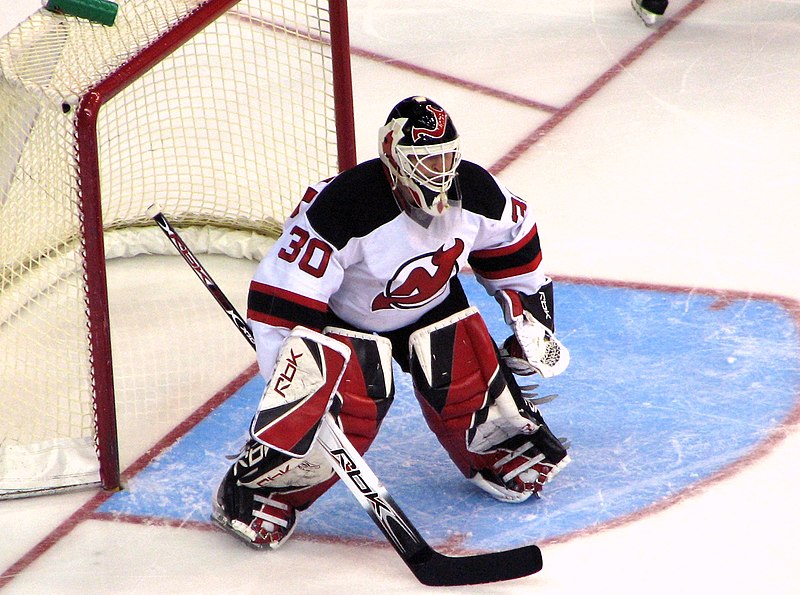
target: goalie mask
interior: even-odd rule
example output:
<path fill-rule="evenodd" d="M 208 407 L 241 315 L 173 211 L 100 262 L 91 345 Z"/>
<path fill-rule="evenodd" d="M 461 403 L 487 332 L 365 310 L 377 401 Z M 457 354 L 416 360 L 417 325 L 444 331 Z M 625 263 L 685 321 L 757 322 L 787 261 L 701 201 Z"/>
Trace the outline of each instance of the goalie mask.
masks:
<path fill-rule="evenodd" d="M 448 201 L 448 194 L 455 179 L 457 168 L 461 160 L 459 135 L 449 115 L 436 103 L 424 97 L 417 96 L 405 99 L 396 105 L 390 113 L 385 125 L 379 131 L 379 154 L 389 176 L 393 192 L 401 207 L 412 213 L 419 210 L 430 216 L 438 216 L 444 212 L 453 198 Z"/>

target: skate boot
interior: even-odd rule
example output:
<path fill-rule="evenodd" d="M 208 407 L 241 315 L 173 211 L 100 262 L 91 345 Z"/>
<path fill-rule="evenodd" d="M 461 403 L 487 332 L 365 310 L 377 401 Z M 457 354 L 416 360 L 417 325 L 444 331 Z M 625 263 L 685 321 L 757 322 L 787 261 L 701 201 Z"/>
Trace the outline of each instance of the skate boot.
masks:
<path fill-rule="evenodd" d="M 657 22 L 658 18 L 664 14 L 668 4 L 668 0 L 631 0 L 631 6 L 647 27 L 653 26 Z"/>
<path fill-rule="evenodd" d="M 286 541 L 295 529 L 296 513 L 294 507 L 281 501 L 280 494 L 267 490 L 254 489 L 239 485 L 235 477 L 230 472 L 222 482 L 212 503 L 212 511 L 211 520 L 219 527 L 256 549 L 276 549 Z"/>
<path fill-rule="evenodd" d="M 494 462 L 489 466 L 480 470 L 471 478 L 472 482 L 498 500 L 513 503 L 522 503 L 531 496 L 538 496 L 545 484 L 551 480 L 572 461 L 566 451 L 567 444 L 558 442 L 557 446 L 546 449 L 550 456 L 546 456 L 529 438 L 518 436 L 499 445 L 493 456 Z M 540 427 L 540 432 L 546 431 Z"/>

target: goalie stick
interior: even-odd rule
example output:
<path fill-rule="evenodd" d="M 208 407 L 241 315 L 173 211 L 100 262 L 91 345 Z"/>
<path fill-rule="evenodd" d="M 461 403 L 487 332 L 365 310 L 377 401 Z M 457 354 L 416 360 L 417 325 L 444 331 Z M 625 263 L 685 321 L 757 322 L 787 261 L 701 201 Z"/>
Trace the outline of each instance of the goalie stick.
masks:
<path fill-rule="evenodd" d="M 393 499 L 384 486 L 340 429 L 330 413 L 326 413 L 319 436 L 320 442 L 333 468 L 375 523 L 420 583 L 431 586 L 451 586 L 488 583 L 519 578 L 538 572 L 543 566 L 541 552 L 537 545 L 529 545 L 510 550 L 462 556 L 447 556 L 436 551 L 428 544 Z M 250 328 L 160 210 L 152 205 L 147 214 L 152 218 L 255 350 L 255 341 Z"/>

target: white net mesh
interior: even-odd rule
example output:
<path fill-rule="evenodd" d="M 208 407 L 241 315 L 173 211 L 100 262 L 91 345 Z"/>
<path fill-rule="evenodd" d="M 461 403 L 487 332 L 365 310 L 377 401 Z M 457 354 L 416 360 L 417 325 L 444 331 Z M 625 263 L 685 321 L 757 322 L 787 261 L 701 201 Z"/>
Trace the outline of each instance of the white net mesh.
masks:
<path fill-rule="evenodd" d="M 135 253 L 142 236 L 129 231 L 150 225 L 145 209 L 156 202 L 176 226 L 201 226 L 275 234 L 309 182 L 331 176 L 338 170 L 328 3 L 250 0 L 129 0 L 122 2 L 113 27 L 39 10 L 0 41 L 0 345 L 0 494 L 96 481 L 93 360 L 107 355 L 91 353 L 91 327 L 87 299 L 85 202 L 95 200 L 84 176 L 96 158 L 104 230 L 125 230 L 122 253 Z M 126 411 L 168 409 L 166 425 L 189 413 L 226 379 L 209 379 L 207 388 L 186 380 L 187 370 L 151 370 L 162 361 L 145 343 L 132 350 L 124 326 L 138 327 L 149 314 L 130 315 L 127 323 L 111 301 L 114 370 L 121 436 L 126 432 Z M 171 299 L 164 282 L 175 275 L 146 259 L 136 261 L 151 290 L 166 292 L 158 311 L 169 310 L 171 326 L 182 316 L 190 326 L 194 306 Z M 78 126 L 93 89 L 114 89 L 97 113 L 97 155 L 78 142 Z M 140 386 L 155 383 L 168 387 L 169 405 L 142 403 Z M 162 40 L 167 31 L 189 31 L 194 35 L 167 53 Z M 242 251 L 219 234 L 220 247 L 206 244 L 205 249 L 241 257 Z M 201 14 L 220 14 L 207 26 L 188 25 Z M 212 366 L 200 352 L 200 370 Z M 149 64 L 143 75 L 134 74 L 141 63 Z M 169 428 L 153 429 L 155 440 Z M 109 276 L 112 301 L 115 292 L 113 275 Z M 125 294 L 126 302 L 143 297 Z"/>

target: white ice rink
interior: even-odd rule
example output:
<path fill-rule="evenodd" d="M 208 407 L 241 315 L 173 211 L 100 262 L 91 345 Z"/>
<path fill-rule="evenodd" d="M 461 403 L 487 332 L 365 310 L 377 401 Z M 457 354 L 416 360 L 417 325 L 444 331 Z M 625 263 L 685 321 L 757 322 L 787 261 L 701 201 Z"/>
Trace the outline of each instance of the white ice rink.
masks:
<path fill-rule="evenodd" d="M 377 129 L 399 98 L 426 93 L 448 109 L 461 132 L 465 157 L 491 168 L 507 185 L 533 202 L 544 249 L 546 270 L 557 276 L 770 294 L 800 300 L 800 0 L 672 0 L 661 26 L 647 29 L 635 16 L 626 0 L 349 1 L 359 159 L 375 157 Z M 800 429 L 795 415 L 777 431 L 769 449 L 721 481 L 707 483 L 649 514 L 543 546 L 546 567 L 540 573 L 517 581 L 445 592 L 567 594 L 800 594 Z M 275 553 L 253 552 L 218 532 L 90 519 L 68 523 L 94 495 L 91 491 L 0 503 L 0 572 L 20 568 L 2 593 L 255 593 L 283 595 L 306 593 L 416 593 L 430 590 L 420 586 L 391 549 L 297 539 Z M 2 34 L 40 6 L 39 0 L 0 0 Z M 675 383 L 699 370 L 675 369 Z M 741 400 L 759 398 L 743 390 Z M 354 501 L 352 514 L 363 514 Z"/>

